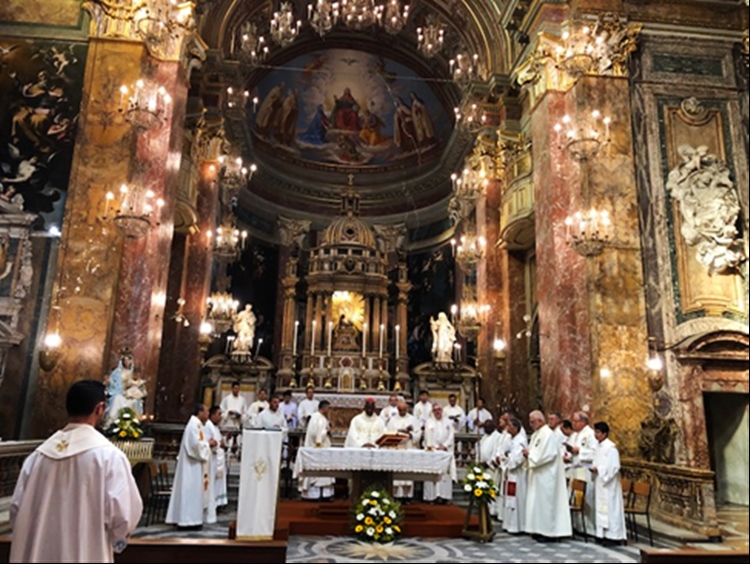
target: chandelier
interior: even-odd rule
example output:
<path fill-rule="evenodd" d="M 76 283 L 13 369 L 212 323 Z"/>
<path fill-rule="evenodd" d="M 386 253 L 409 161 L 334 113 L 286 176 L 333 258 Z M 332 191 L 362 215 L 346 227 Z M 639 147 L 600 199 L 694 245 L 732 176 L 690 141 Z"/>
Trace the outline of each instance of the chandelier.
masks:
<path fill-rule="evenodd" d="M 267 57 L 269 50 L 264 37 L 258 33 L 258 28 L 256 24 L 248 21 L 244 23 L 240 29 L 239 38 L 239 46 L 240 58 L 251 65 L 255 65 L 259 64 Z"/>
<path fill-rule="evenodd" d="M 572 31 L 565 31 L 561 37 L 563 44 L 558 46 L 554 53 L 555 63 L 557 67 L 565 71 L 573 77 L 577 77 L 597 70 L 604 55 L 605 36 L 596 32 L 589 24 L 578 22 L 572 26 Z"/>
<path fill-rule="evenodd" d="M 473 170 L 471 167 L 464 168 L 460 177 L 455 173 L 451 175 L 452 186 L 455 197 L 472 202 L 474 202 L 483 194 L 484 194 L 489 183 L 485 169 Z"/>
<path fill-rule="evenodd" d="M 382 20 L 383 27 L 387 33 L 394 35 L 400 33 L 407 23 L 409 14 L 409 5 L 405 5 L 402 11 L 399 0 L 391 0 L 386 3 Z"/>
<path fill-rule="evenodd" d="M 454 58 L 449 61 L 449 71 L 454 81 L 461 86 L 466 86 L 476 79 L 478 74 L 478 63 L 479 55 L 475 53 L 472 57 L 465 53 L 461 52 Z"/>
<path fill-rule="evenodd" d="M 102 219 L 113 222 L 117 231 L 124 237 L 130 239 L 137 239 L 144 236 L 153 225 L 158 225 L 162 209 L 166 202 L 161 198 L 157 198 L 153 190 L 139 187 L 134 187 L 124 184 L 120 186 L 118 195 L 111 191 L 105 194 L 105 207 Z"/>
<path fill-rule="evenodd" d="M 141 5 L 133 17 L 136 28 L 149 47 L 160 52 L 165 52 L 171 49 L 172 45 L 178 42 L 180 35 L 186 32 L 193 32 L 196 26 L 193 13 L 194 3 L 190 1 L 178 0 L 141 0 Z"/>
<path fill-rule="evenodd" d="M 227 261 L 234 261 L 244 249 L 248 234 L 246 230 L 241 231 L 236 227 L 233 219 L 230 215 L 223 225 L 217 228 L 215 234 L 211 231 L 207 231 L 207 236 L 212 245 L 214 255 L 217 259 Z"/>
<path fill-rule="evenodd" d="M 290 2 L 282 2 L 280 6 L 280 10 L 274 13 L 270 25 L 270 33 L 273 40 L 282 47 L 288 46 L 295 40 L 299 33 L 302 23 L 298 19 L 295 23 L 292 5 Z"/>
<path fill-rule="evenodd" d="M 452 239 L 451 242 L 455 259 L 464 271 L 470 271 L 484 256 L 486 248 L 486 238 L 472 234 L 466 234 L 461 236 L 459 240 Z"/>
<path fill-rule="evenodd" d="M 444 27 L 434 15 L 428 15 L 425 27 L 418 27 L 416 31 L 417 33 L 417 46 L 421 53 L 428 58 L 431 58 L 442 50 L 444 42 Z"/>
<path fill-rule="evenodd" d="M 456 122 L 456 126 L 473 133 L 480 131 L 486 124 L 487 119 L 483 109 L 480 105 L 475 102 L 466 101 L 461 107 L 454 107 L 454 115 Z"/>
<path fill-rule="evenodd" d="M 461 299 L 460 306 L 454 304 L 451 308 L 451 312 L 453 321 L 461 335 L 469 341 L 475 340 L 481 331 L 482 327 L 487 321 L 491 307 L 487 304 L 480 303 L 473 295 L 475 289 L 465 285 L 464 292 L 467 296 Z"/>
<path fill-rule="evenodd" d="M 240 156 L 232 157 L 225 155 L 221 155 L 218 160 L 220 165 L 220 181 L 222 188 L 227 192 L 227 199 L 230 199 L 236 195 L 242 187 L 246 185 L 252 178 L 253 174 L 257 171 L 257 166 L 253 164 L 246 166 Z"/>
<path fill-rule="evenodd" d="M 239 306 L 239 302 L 229 293 L 223 293 L 217 292 L 211 294 L 207 299 L 208 310 L 206 316 L 206 323 L 211 324 L 211 332 L 217 334 L 221 334 L 227 331 L 232 327 L 235 314 Z M 204 332 L 209 328 L 203 327 Z"/>
<path fill-rule="evenodd" d="M 313 29 L 320 37 L 324 37 L 333 27 L 339 19 L 340 15 L 340 6 L 338 2 L 331 3 L 329 0 L 317 0 L 316 5 L 308 4 L 307 9 L 307 14 L 310 25 Z"/>
<path fill-rule="evenodd" d="M 591 257 L 601 254 L 605 245 L 611 240 L 612 223 L 608 211 L 592 208 L 577 212 L 565 219 L 567 241 L 579 254 L 585 257 Z"/>
<path fill-rule="evenodd" d="M 383 12 L 383 7 L 375 4 L 375 0 L 341 0 L 341 18 L 346 26 L 353 29 L 358 30 L 364 29 L 380 23 Z"/>
<path fill-rule="evenodd" d="M 125 120 L 140 129 L 150 129 L 165 122 L 169 113 L 172 100 L 164 87 L 149 83 L 143 79 L 139 79 L 132 86 L 120 85 L 120 96 L 119 110 L 124 116 Z"/>
<path fill-rule="evenodd" d="M 579 162 L 587 161 L 595 157 L 603 146 L 610 143 L 610 130 L 611 118 L 602 116 L 600 110 L 595 110 L 577 121 L 566 114 L 554 127 L 557 137 L 558 146 Z"/>
<path fill-rule="evenodd" d="M 245 109 L 249 99 L 249 91 L 229 86 L 226 90 L 226 106 L 231 111 L 241 111 Z"/>

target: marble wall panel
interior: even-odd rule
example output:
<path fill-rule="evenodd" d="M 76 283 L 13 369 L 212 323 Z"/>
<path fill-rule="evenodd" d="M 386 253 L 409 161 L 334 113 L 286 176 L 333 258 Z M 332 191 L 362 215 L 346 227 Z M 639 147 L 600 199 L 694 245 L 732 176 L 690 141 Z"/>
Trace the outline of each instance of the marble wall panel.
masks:
<path fill-rule="evenodd" d="M 82 16 L 81 0 L 4 0 L 0 5 L 0 22 L 4 22 L 40 24 L 47 26 L 64 26 L 69 27 L 78 26 Z"/>

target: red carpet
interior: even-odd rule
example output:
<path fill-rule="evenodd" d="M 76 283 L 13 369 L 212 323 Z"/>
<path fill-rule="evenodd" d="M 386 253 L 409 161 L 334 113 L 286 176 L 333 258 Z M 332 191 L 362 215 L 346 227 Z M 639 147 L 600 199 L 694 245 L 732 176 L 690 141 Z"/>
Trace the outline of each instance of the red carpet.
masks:
<path fill-rule="evenodd" d="M 277 518 L 277 529 L 286 530 L 293 535 L 328 535 L 343 536 L 352 534 L 350 506 L 349 501 L 340 501 L 325 503 L 297 500 L 283 500 L 279 504 Z M 414 503 L 405 506 L 405 515 L 403 525 L 403 535 L 409 537 L 428 537 L 459 538 L 463 527 L 466 511 L 454 505 L 433 505 L 422 503 Z M 477 522 L 474 516 L 472 523 Z"/>

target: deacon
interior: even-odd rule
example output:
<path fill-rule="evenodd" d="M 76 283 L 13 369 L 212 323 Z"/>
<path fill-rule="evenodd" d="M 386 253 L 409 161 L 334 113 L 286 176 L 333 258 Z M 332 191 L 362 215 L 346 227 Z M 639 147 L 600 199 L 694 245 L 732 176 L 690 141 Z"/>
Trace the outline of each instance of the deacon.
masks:
<path fill-rule="evenodd" d="M 316 412 L 311 415 L 307 427 L 304 443 L 304 447 L 327 448 L 331 448 L 330 431 L 330 425 L 328 417 L 330 409 L 330 403 L 326 400 L 322 400 L 319 404 Z M 302 498 L 310 500 L 328 500 L 333 499 L 335 479 L 326 477 L 309 477 L 303 479 L 299 486 Z"/>
<path fill-rule="evenodd" d="M 598 443 L 594 435 L 594 431 L 589 424 L 589 417 L 585 412 L 580 411 L 573 414 L 571 421 L 575 432 L 570 438 L 565 447 L 571 457 L 569 476 L 572 479 L 578 479 L 586 482 L 586 489 L 584 501 L 584 517 L 586 521 L 586 530 L 593 530 L 595 526 L 595 489 L 592 482 L 590 469 L 593 463 L 594 456 Z"/>
<path fill-rule="evenodd" d="M 402 400 L 397 403 L 397 414 L 389 419 L 386 430 L 390 432 L 396 432 L 405 434 L 409 437 L 402 446 L 407 449 L 414 449 L 418 448 L 421 432 L 419 422 L 413 415 L 409 414 L 406 402 Z M 394 488 L 394 497 L 407 503 L 413 496 L 414 485 L 413 481 L 399 480 L 394 480 L 393 484 Z"/>
<path fill-rule="evenodd" d="M 307 386 L 305 393 L 306 397 L 299 403 L 297 417 L 299 424 L 304 428 L 307 426 L 312 414 L 318 410 L 319 403 L 317 399 L 314 398 L 314 388 L 311 386 Z"/>
<path fill-rule="evenodd" d="M 45 441 L 24 461 L 10 505 L 10 526 L 13 531 L 9 562 L 114 562 L 114 552 L 121 553 L 126 546 L 128 537 L 136 527 L 142 512 L 142 503 L 127 456 L 94 428 L 104 421 L 107 405 L 104 383 L 93 380 L 82 380 L 73 384 L 68 391 L 65 405 L 68 416 L 68 424 Z"/>
<path fill-rule="evenodd" d="M 385 425 L 380 417 L 375 414 L 375 400 L 372 398 L 367 398 L 364 407 L 364 412 L 359 414 L 352 418 L 348 431 L 344 447 L 360 448 L 358 447 L 376 448 L 376 441 L 385 433 Z"/>
<path fill-rule="evenodd" d="M 296 428 L 298 423 L 297 416 L 298 406 L 292 399 L 292 393 L 290 389 L 283 392 L 280 408 L 286 420 L 287 426 L 290 430 Z"/>
<path fill-rule="evenodd" d="M 442 407 L 436 403 L 433 407 L 432 417 L 425 423 L 424 438 L 424 446 L 425 450 L 447 451 L 453 454 L 454 450 L 454 428 L 452 422 L 443 416 Z M 455 476 L 455 461 L 451 462 L 451 473 L 443 476 L 440 482 L 424 482 L 424 500 L 441 504 L 447 504 L 452 498 L 452 483 Z"/>
<path fill-rule="evenodd" d="M 268 394 L 266 388 L 261 388 L 258 393 L 258 399 L 249 405 L 246 414 L 246 422 L 253 426 L 256 417 L 263 411 L 268 409 L 270 404 L 268 400 Z"/>
<path fill-rule="evenodd" d="M 380 412 L 380 416 L 387 428 L 390 418 L 398 414 L 398 409 L 399 397 L 395 394 L 391 394 L 389 397 L 388 404 L 386 407 L 382 408 Z"/>
<path fill-rule="evenodd" d="M 532 411 L 529 416 L 529 423 L 534 432 L 530 438 L 528 448 L 523 451 L 528 466 L 525 532 L 530 534 L 538 541 L 543 542 L 558 538 L 572 536 L 571 522 L 565 478 L 564 465 L 560 456 L 559 444 L 552 431 L 546 424 L 542 411 Z"/>
<path fill-rule="evenodd" d="M 418 402 L 414 407 L 413 414 L 420 422 L 421 427 L 424 428 L 425 424 L 432 414 L 432 405 L 429 400 L 429 392 L 426 390 L 420 390 L 418 398 Z"/>
<path fill-rule="evenodd" d="M 469 432 L 483 433 L 483 426 L 484 422 L 493 418 L 492 414 L 485 408 L 485 403 L 483 398 L 478 398 L 476 402 L 476 407 L 469 411 L 466 417 L 467 421 L 467 427 Z"/>
<path fill-rule="evenodd" d="M 211 449 L 217 446 L 215 439 L 208 437 L 205 428 L 209 413 L 205 405 L 198 403 L 184 431 L 176 465 L 173 486 L 165 522 L 185 528 L 201 528 L 204 522 L 215 522 L 215 503 L 213 497 L 213 481 L 209 467 Z M 213 521 L 208 520 L 208 516 L 213 516 Z"/>
<path fill-rule="evenodd" d="M 457 404 L 457 398 L 456 394 L 450 394 L 448 397 L 448 404 L 444 409 L 444 416 L 453 422 L 455 432 L 459 432 L 464 428 L 466 418 L 464 410 L 461 406 Z"/>
<path fill-rule="evenodd" d="M 527 437 L 521 421 L 513 417 L 507 421 L 506 430 L 512 438 L 508 453 L 503 462 L 503 513 L 502 518 L 504 530 L 510 533 L 523 533 L 525 529 L 526 507 L 525 509 L 527 473 L 526 460 L 524 453 L 528 446 Z"/>
<path fill-rule="evenodd" d="M 207 437 L 214 439 L 217 444 L 212 449 L 209 469 L 214 478 L 214 496 L 216 508 L 224 507 L 228 504 L 227 489 L 227 483 L 228 465 L 225 451 L 226 446 L 220 431 L 219 425 L 223 417 L 221 406 L 213 406 L 209 411 L 209 418 L 206 424 Z"/>
<path fill-rule="evenodd" d="M 596 531 L 596 537 L 606 542 L 619 544 L 627 539 L 622 489 L 621 485 L 619 452 L 616 446 L 609 438 L 610 427 L 606 422 L 597 422 L 594 426 L 595 437 L 598 442 L 591 471 L 594 483 L 596 505 L 595 509 Z"/>

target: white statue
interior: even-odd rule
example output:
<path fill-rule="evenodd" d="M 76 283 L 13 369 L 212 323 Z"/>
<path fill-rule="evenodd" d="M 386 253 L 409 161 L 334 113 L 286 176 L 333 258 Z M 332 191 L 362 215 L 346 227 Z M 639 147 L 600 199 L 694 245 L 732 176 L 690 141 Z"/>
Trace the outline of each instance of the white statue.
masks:
<path fill-rule="evenodd" d="M 430 325 L 432 333 L 432 350 L 434 362 L 451 362 L 454 345 L 456 338 L 456 333 L 455 329 L 444 312 L 440 312 L 436 321 L 432 316 L 430 319 Z"/>
<path fill-rule="evenodd" d="M 688 145 L 682 145 L 677 149 L 683 161 L 669 173 L 667 187 L 673 198 L 679 202 L 682 219 L 680 230 L 687 244 L 696 248 L 696 259 L 708 268 L 708 274 L 723 274 L 734 270 L 747 259 L 736 225 L 741 210 L 737 190 L 730 176 L 732 171 L 715 155 L 709 153 L 708 147 L 702 145 L 696 149 Z"/>
<path fill-rule="evenodd" d="M 237 335 L 233 343 L 234 352 L 238 354 L 251 354 L 255 331 L 256 321 L 256 317 L 252 310 L 252 304 L 247 304 L 244 310 L 238 313 L 234 317 L 234 322 L 233 329 Z"/>

